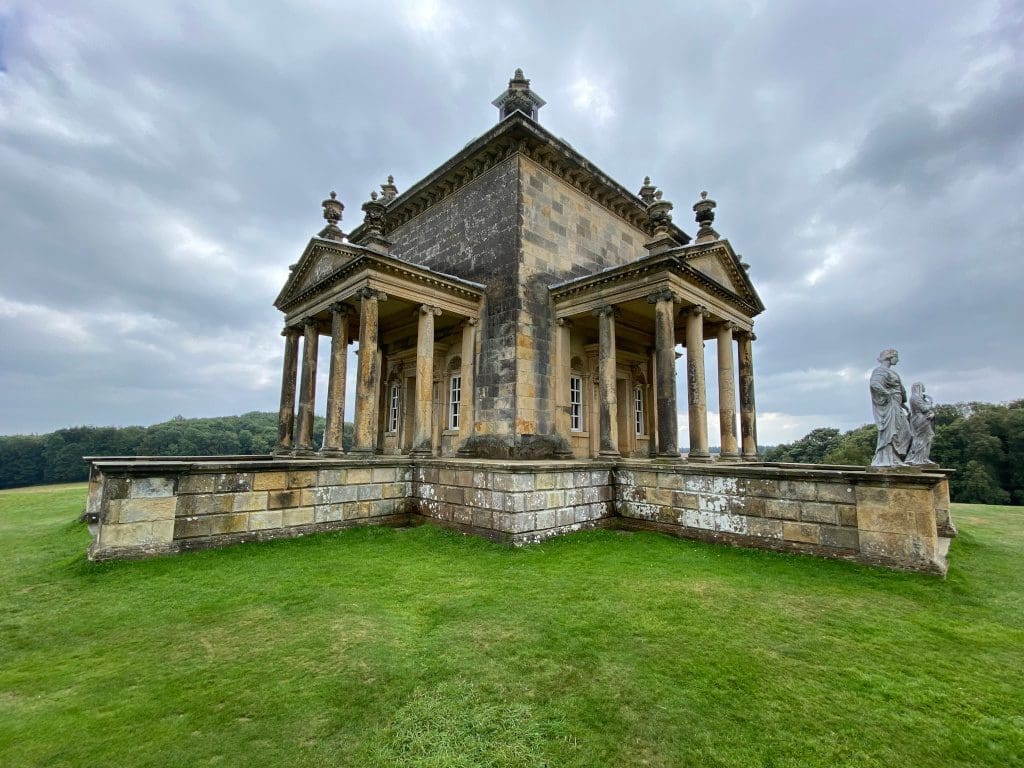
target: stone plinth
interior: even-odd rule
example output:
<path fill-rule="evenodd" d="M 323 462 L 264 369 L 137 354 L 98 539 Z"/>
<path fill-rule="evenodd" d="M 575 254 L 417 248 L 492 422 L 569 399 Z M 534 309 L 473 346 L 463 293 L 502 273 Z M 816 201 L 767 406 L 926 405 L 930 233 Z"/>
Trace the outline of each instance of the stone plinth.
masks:
<path fill-rule="evenodd" d="M 955 534 L 949 515 L 947 472 L 878 472 L 861 468 L 771 464 L 694 464 L 631 459 L 521 462 L 395 457 L 369 459 L 237 457 L 163 459 L 133 458 L 93 459 L 88 505 L 94 539 L 89 551 L 90 559 L 126 558 L 298 535 L 362 525 L 432 522 L 512 544 L 524 544 L 586 528 L 609 526 L 660 531 L 676 536 L 851 560 L 900 569 L 944 573 L 947 565 L 938 538 Z"/>

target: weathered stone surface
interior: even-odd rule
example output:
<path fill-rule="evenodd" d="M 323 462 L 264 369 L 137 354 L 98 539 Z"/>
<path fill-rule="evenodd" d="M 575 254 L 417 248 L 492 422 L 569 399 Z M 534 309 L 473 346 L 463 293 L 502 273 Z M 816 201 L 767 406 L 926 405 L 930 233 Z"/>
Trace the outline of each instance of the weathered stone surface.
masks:
<path fill-rule="evenodd" d="M 249 514 L 249 530 L 254 531 L 281 528 L 283 524 L 283 514 L 281 510 L 275 510 L 273 511 L 253 512 Z"/>
<path fill-rule="evenodd" d="M 164 498 L 173 496 L 176 489 L 176 478 L 164 477 L 147 477 L 145 478 L 133 478 L 130 485 L 129 498 Z"/>
<path fill-rule="evenodd" d="M 223 473 L 214 476 L 214 491 L 217 493 L 226 493 L 252 491 L 254 477 L 252 472 L 244 472 L 242 473 Z"/>
<path fill-rule="evenodd" d="M 767 499 L 765 506 L 765 517 L 787 520 L 799 520 L 800 516 L 800 503 L 796 501 L 784 499 Z"/>
<path fill-rule="evenodd" d="M 824 546 L 855 551 L 859 549 L 859 535 L 857 529 L 840 527 L 827 525 L 820 526 L 820 543 Z"/>
<path fill-rule="evenodd" d="M 816 502 L 804 502 L 801 506 L 800 520 L 806 522 L 812 522 L 823 523 L 833 525 L 838 525 L 838 512 L 835 504 Z"/>
<path fill-rule="evenodd" d="M 208 494 L 214 492 L 215 482 L 215 477 L 210 474 L 186 474 L 179 479 L 177 491 L 179 495 L 188 494 Z"/>
<path fill-rule="evenodd" d="M 271 491 L 283 489 L 287 488 L 287 473 L 278 471 L 276 472 L 263 472 L 255 473 L 252 487 L 253 491 Z"/>
<path fill-rule="evenodd" d="M 133 523 L 174 519 L 176 507 L 176 499 L 172 496 L 166 497 L 150 497 L 134 498 L 122 501 L 119 517 L 119 523 Z"/>
<path fill-rule="evenodd" d="M 787 521 L 783 523 L 783 538 L 787 541 L 803 543 L 816 544 L 820 544 L 820 526 L 813 524 L 791 522 Z"/>

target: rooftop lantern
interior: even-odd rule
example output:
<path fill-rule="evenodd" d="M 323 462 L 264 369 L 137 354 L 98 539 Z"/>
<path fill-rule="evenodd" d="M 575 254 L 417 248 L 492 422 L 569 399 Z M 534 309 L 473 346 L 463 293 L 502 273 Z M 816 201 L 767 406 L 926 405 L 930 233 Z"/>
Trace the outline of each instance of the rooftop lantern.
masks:
<path fill-rule="evenodd" d="M 509 82 L 508 89 L 497 97 L 492 103 L 499 111 L 499 122 L 518 110 L 535 121 L 538 121 L 538 110 L 547 103 L 530 89 L 530 80 L 525 77 L 522 70 L 517 68 L 513 77 Z"/>

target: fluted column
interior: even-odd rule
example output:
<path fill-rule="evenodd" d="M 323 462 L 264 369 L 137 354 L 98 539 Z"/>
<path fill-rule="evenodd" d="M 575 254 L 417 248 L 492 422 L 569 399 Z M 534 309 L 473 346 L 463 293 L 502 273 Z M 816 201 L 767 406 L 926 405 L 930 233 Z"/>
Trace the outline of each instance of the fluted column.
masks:
<path fill-rule="evenodd" d="M 666 290 L 649 295 L 648 302 L 654 304 L 655 316 L 655 359 L 657 447 L 659 456 L 679 458 L 677 401 L 676 399 L 675 338 L 674 315 L 675 298 L 670 291 Z"/>
<path fill-rule="evenodd" d="M 289 454 L 292 450 L 295 419 L 295 406 L 299 331 L 295 328 L 286 328 L 281 332 L 285 339 L 285 345 L 280 404 L 277 446 L 275 450 L 275 454 Z"/>
<path fill-rule="evenodd" d="M 317 321 L 308 318 L 304 325 L 304 337 L 302 367 L 298 413 L 299 417 L 299 425 L 296 452 L 302 454 L 308 454 L 313 452 L 313 435 L 314 413 L 317 366 L 319 331 Z"/>
<path fill-rule="evenodd" d="M 416 401 L 415 403 L 412 454 L 430 456 L 433 451 L 432 429 L 433 425 L 433 374 L 434 352 L 434 318 L 442 313 L 440 309 L 429 305 L 423 305 L 419 308 L 418 319 L 417 348 L 415 382 Z"/>
<path fill-rule="evenodd" d="M 376 363 L 378 347 L 378 302 L 388 297 L 371 289 L 365 288 L 358 292 L 356 297 L 360 299 L 360 319 L 354 430 L 352 453 L 367 455 L 374 453 L 378 420 L 377 413 L 378 369 Z"/>
<path fill-rule="evenodd" d="M 594 311 L 599 324 L 599 456 L 616 457 L 620 455 L 618 447 L 618 422 L 616 372 L 615 327 L 615 307 L 607 306 Z"/>
<path fill-rule="evenodd" d="M 340 454 L 343 450 L 343 432 L 347 367 L 347 357 L 350 334 L 349 330 L 351 311 L 351 307 L 340 303 L 332 306 L 332 332 L 326 420 L 322 451 L 326 454 Z"/>
<path fill-rule="evenodd" d="M 466 440 L 474 434 L 475 368 L 476 330 L 478 322 L 475 318 L 467 318 L 462 327 L 461 360 L 461 397 L 459 419 L 459 436 L 460 442 Z"/>
<path fill-rule="evenodd" d="M 708 442 L 705 371 L 703 341 L 703 320 L 706 310 L 698 305 L 689 308 L 687 316 L 686 332 L 687 384 L 689 423 L 689 460 L 706 460 L 710 458 Z"/>
<path fill-rule="evenodd" d="M 736 431 L 736 401 L 733 341 L 733 333 L 736 327 L 732 322 L 724 322 L 719 326 L 717 336 L 718 380 L 720 428 L 720 443 L 721 449 L 720 460 L 736 460 L 739 455 Z"/>
<path fill-rule="evenodd" d="M 757 337 L 751 332 L 741 332 L 738 336 L 738 340 L 740 419 L 742 444 L 742 455 L 745 460 L 758 460 L 757 443 L 756 413 L 752 353 L 752 342 Z"/>

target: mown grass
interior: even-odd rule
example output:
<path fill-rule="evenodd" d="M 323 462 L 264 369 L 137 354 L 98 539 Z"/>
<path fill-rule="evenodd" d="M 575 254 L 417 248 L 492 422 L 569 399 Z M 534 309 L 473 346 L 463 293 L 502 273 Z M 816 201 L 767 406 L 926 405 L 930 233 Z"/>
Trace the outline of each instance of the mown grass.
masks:
<path fill-rule="evenodd" d="M 84 486 L 0 493 L 0 765 L 7 766 L 901 766 L 1011 766 L 1024 764 L 1024 520 L 1018 508 L 958 506 L 953 512 L 963 535 L 953 543 L 949 580 L 813 559 L 680 541 L 654 534 L 589 532 L 517 551 L 434 528 L 362 530 L 136 562 L 89 564 L 84 557 L 88 532 L 74 521 L 84 504 Z"/>

